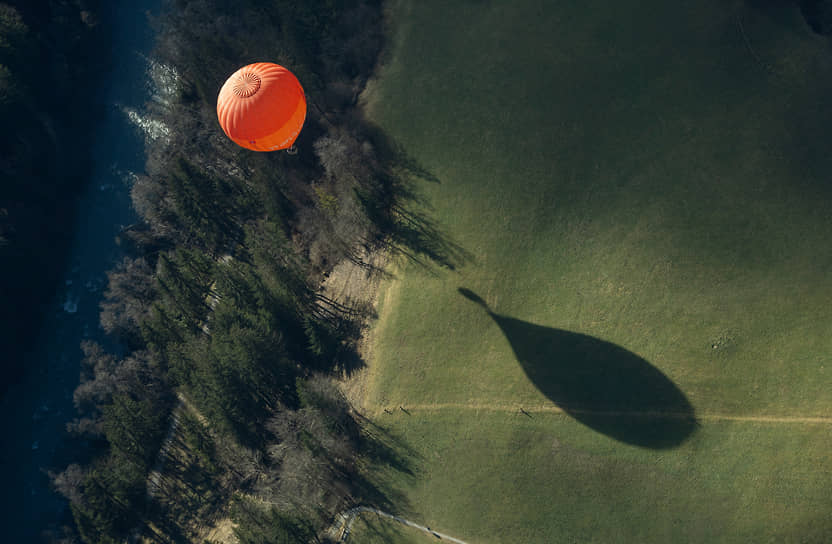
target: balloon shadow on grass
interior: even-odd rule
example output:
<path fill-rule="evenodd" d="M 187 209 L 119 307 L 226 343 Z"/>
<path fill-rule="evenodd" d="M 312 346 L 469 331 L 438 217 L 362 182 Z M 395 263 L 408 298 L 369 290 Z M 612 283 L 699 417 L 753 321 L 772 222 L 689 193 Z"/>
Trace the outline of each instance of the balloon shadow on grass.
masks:
<path fill-rule="evenodd" d="M 511 346 L 517 359 L 527 376 L 538 389 L 567 414 L 592 429 L 621 442 L 652 449 L 663 449 L 677 447 L 692 434 L 698 426 L 693 407 L 679 388 L 659 370 L 641 357 L 615 344 L 582 334 L 534 324 L 494 313 L 481 298 L 468 289 L 459 288 L 460 294 L 484 308 L 500 328 Z"/>

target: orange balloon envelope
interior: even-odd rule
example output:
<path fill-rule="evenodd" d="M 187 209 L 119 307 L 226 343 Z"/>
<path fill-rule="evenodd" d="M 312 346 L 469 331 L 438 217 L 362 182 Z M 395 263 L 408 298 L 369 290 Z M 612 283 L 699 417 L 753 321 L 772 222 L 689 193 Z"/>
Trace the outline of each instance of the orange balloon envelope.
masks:
<path fill-rule="evenodd" d="M 242 147 L 257 151 L 271 151 L 289 148 L 293 145 L 305 121 L 306 107 L 304 92 L 297 78 L 288 69 L 273 63 L 254 63 L 243 67 L 229 77 L 220 90 L 217 103 L 217 112 L 220 125 L 229 138 Z"/>

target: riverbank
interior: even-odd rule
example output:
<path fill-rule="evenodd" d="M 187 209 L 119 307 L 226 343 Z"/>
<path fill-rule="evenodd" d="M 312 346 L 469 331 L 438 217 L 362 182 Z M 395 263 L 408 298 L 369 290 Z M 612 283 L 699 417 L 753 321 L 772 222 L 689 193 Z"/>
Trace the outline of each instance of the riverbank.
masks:
<path fill-rule="evenodd" d="M 364 493 L 355 479 L 357 442 L 366 438 L 321 373 L 348 372 L 361 363 L 355 352 L 355 311 L 317 291 L 319 283 L 340 259 L 362 259 L 354 249 L 362 239 L 368 246 L 385 243 L 374 220 L 385 221 L 390 193 L 387 175 L 366 127 L 353 114 L 351 103 L 376 55 L 375 26 L 379 19 L 376 2 L 346 3 L 335 12 L 287 1 L 274 11 L 253 3 L 232 20 L 206 15 L 223 6 L 208 1 L 173 7 L 160 18 L 152 63 L 170 75 L 170 93 L 153 103 L 141 124 L 159 129 L 148 133 L 147 175 L 138 176 L 132 187 L 133 204 L 142 219 L 125 235 L 134 251 L 111 276 L 105 299 L 104 328 L 129 337 L 132 353 L 109 353 L 90 346 L 89 368 L 75 395 L 83 425 L 76 426 L 98 443 L 92 462 L 70 467 L 56 479 L 72 507 L 82 538 L 92 541 L 122 536 L 133 529 L 156 527 L 178 540 L 196 530 L 192 514 L 224 507 L 216 491 L 226 485 L 270 484 L 262 493 L 275 494 L 296 507 L 280 514 L 314 527 L 326 521 L 325 510 L 339 511 L 349 496 Z M 302 80 L 309 108 L 297 155 L 248 153 L 233 145 L 216 130 L 215 91 L 229 73 L 252 54 L 289 66 Z M 174 458 L 171 447 L 156 455 L 172 390 L 185 394 L 210 423 L 212 439 L 241 444 L 240 451 L 262 453 L 264 461 L 213 458 L 209 448 Z M 216 462 L 199 483 L 206 491 L 187 510 L 144 493 L 146 474 L 155 468 L 174 471 L 204 454 Z M 274 439 L 290 446 L 279 451 L 293 460 L 304 458 L 309 443 L 280 421 L 338 417 L 338 440 L 326 435 L 330 426 L 317 427 L 325 444 L 340 444 L 338 472 L 314 462 L 284 478 L 282 472 L 291 462 L 271 458 Z M 353 37 L 348 46 L 322 37 Z M 180 477 L 164 474 L 162 480 L 190 485 Z"/>
<path fill-rule="evenodd" d="M 108 4 L 96 20 L 98 25 L 106 25 L 113 38 L 103 51 L 119 58 L 118 67 L 112 64 L 87 82 L 93 86 L 74 89 L 79 97 L 92 102 L 94 114 L 82 115 L 82 108 L 73 111 L 85 129 L 73 133 L 68 127 L 59 133 L 64 151 L 70 155 L 61 174 L 81 188 L 77 197 L 58 202 L 63 211 L 50 219 L 61 232 L 62 247 L 54 240 L 54 253 L 46 266 L 57 281 L 56 289 L 41 297 L 42 301 L 35 306 L 41 319 L 35 339 L 25 342 L 23 334 L 13 340 L 21 349 L 24 373 L 3 396 L 2 424 L 4 432 L 3 465 L 11 496 L 4 495 L 3 507 L 9 518 L 19 521 L 5 530 L 7 540 L 31 542 L 53 538 L 61 533 L 61 526 L 72 523 L 66 500 L 53 492 L 47 472 L 61 470 L 69 460 L 83 456 L 90 443 L 66 436 L 66 424 L 75 417 L 72 394 L 79 381 L 82 354 L 79 346 L 82 340 L 108 341 L 98 326 L 99 306 L 108 271 L 122 255 L 115 239 L 122 227 L 134 221 L 129 199 L 129 187 L 134 174 L 143 168 L 143 139 L 121 109 L 125 106 L 141 108 L 147 97 L 145 54 L 149 51 L 151 34 L 145 12 L 157 3 Z M 68 168 L 78 161 L 87 168 Z"/>

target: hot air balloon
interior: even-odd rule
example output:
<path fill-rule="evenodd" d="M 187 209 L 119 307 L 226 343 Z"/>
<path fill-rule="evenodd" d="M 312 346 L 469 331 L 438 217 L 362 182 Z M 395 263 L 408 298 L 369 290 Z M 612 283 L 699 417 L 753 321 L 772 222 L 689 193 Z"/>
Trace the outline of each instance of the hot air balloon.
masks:
<path fill-rule="evenodd" d="M 304 124 L 306 113 L 306 102 L 303 89 L 298 80 L 289 70 L 277 64 L 261 62 L 250 64 L 239 69 L 229 77 L 220 90 L 217 103 L 217 113 L 220 125 L 227 136 L 240 146 L 256 151 L 271 151 L 291 148 Z"/>

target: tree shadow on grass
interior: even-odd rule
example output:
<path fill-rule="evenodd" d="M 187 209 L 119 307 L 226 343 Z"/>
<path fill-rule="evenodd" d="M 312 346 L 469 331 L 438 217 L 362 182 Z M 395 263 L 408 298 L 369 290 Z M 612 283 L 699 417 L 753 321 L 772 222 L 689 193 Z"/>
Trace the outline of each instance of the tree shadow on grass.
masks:
<path fill-rule="evenodd" d="M 468 289 L 459 288 L 460 294 L 483 307 L 502 330 L 527 376 L 540 391 L 566 413 L 585 425 L 618 441 L 653 449 L 673 448 L 685 441 L 698 427 L 694 409 L 681 390 L 659 370 L 641 357 L 619 346 L 587 335 L 534 324 L 492 312 L 481 298 Z"/>
<path fill-rule="evenodd" d="M 347 479 L 353 501 L 350 506 L 370 506 L 389 512 L 403 514 L 410 511 L 410 501 L 398 484 L 391 484 L 389 477 L 412 485 L 417 478 L 419 455 L 406 441 L 380 426 L 356 411 L 352 415 L 359 424 L 361 429 L 360 443 L 358 449 L 361 458 L 359 463 L 364 469 L 351 472 Z"/>
<path fill-rule="evenodd" d="M 392 254 L 404 257 L 429 272 L 436 266 L 450 270 L 455 270 L 471 261 L 473 256 L 444 232 L 441 226 L 430 217 L 431 207 L 417 187 L 419 181 L 441 184 L 441 180 L 378 127 L 365 121 L 361 128 L 372 143 L 378 158 L 375 174 L 378 184 L 357 191 L 357 198 L 368 219 L 375 226 L 376 238 L 373 242 L 389 250 Z"/>

